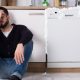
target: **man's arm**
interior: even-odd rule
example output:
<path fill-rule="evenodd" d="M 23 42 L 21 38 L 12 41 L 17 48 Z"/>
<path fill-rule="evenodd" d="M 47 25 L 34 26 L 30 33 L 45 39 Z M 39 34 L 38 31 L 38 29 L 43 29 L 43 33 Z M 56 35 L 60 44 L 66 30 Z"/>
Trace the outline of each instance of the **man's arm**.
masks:
<path fill-rule="evenodd" d="M 30 41 L 32 39 L 33 35 L 29 29 L 25 27 L 24 26 L 21 30 L 21 37 L 20 41 L 17 46 L 15 51 L 14 58 L 16 62 L 16 64 L 20 64 L 23 63 L 24 59 L 24 45 Z"/>
<path fill-rule="evenodd" d="M 23 45 L 24 45 L 30 41 L 32 39 L 33 35 L 31 31 L 25 26 L 22 26 L 21 29 L 21 38 L 19 42 L 19 43 L 23 43 Z"/>

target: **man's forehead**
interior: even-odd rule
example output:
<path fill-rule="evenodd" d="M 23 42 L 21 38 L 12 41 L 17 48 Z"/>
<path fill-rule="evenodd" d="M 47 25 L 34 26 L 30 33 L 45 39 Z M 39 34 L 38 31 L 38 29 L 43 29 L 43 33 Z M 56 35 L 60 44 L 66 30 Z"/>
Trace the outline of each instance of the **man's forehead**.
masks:
<path fill-rule="evenodd" d="M 3 10 L 0 10 L 0 14 L 5 14 Z"/>

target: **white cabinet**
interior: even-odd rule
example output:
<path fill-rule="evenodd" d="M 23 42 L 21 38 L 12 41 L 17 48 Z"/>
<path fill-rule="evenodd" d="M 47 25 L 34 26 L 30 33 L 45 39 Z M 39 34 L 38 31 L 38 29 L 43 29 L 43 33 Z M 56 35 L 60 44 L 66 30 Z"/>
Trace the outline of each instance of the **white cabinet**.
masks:
<path fill-rule="evenodd" d="M 45 21 L 44 14 L 44 10 L 9 10 L 10 14 L 13 19 L 13 23 L 14 22 L 18 24 L 22 24 L 27 26 L 32 32 L 34 36 L 33 39 L 34 45 L 32 55 L 30 61 L 33 62 L 45 62 L 45 42 L 44 35 L 45 37 L 44 32 L 44 27 Z"/>

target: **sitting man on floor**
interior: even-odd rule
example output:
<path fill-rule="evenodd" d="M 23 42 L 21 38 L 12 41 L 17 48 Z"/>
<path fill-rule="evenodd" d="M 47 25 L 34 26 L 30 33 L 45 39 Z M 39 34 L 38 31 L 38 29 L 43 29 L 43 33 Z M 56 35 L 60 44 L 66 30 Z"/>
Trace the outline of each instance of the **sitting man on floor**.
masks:
<path fill-rule="evenodd" d="M 33 47 L 32 39 L 33 35 L 32 33 L 26 26 L 22 25 L 10 24 L 9 19 L 9 13 L 7 9 L 3 7 L 0 7 L 0 79 L 16 80 L 21 80 L 24 73 L 28 64 L 29 59 L 31 55 Z"/>

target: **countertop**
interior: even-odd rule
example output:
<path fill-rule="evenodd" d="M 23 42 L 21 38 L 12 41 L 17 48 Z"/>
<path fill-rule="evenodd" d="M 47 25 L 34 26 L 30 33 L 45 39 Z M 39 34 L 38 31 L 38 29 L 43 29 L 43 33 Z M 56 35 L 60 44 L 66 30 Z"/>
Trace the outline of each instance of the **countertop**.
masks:
<path fill-rule="evenodd" d="M 49 7 L 43 7 L 39 6 L 41 7 L 37 6 L 33 7 L 34 6 L 2 6 L 8 9 L 9 10 L 13 9 L 14 10 L 45 10 L 47 8 Z"/>

